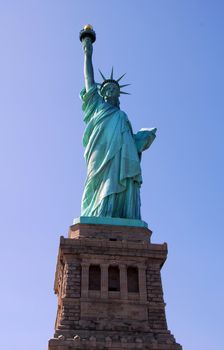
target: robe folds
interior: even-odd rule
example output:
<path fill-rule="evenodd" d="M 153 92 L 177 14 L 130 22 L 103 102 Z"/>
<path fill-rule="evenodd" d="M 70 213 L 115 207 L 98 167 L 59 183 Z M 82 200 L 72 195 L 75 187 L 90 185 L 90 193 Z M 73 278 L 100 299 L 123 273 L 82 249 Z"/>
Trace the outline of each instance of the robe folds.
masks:
<path fill-rule="evenodd" d="M 80 93 L 83 103 L 84 120 L 86 127 L 83 137 L 83 144 L 85 148 L 85 157 L 87 168 L 87 175 L 82 200 L 81 216 L 96 216 L 140 219 L 140 188 L 142 181 L 140 162 L 140 155 L 138 152 L 131 125 L 126 114 L 118 108 L 106 102 L 98 92 L 97 85 L 93 85 L 88 92 L 84 89 Z"/>

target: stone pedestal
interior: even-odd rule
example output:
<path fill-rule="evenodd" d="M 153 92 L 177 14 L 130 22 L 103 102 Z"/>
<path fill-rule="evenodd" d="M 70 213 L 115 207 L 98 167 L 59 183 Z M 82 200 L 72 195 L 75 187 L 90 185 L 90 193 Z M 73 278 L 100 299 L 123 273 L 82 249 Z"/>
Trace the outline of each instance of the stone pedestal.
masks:
<path fill-rule="evenodd" d="M 181 346 L 177 343 L 167 327 L 160 271 L 167 257 L 167 244 L 150 244 L 151 231 L 144 227 L 133 227 L 86 224 L 79 223 L 70 227 L 69 238 L 61 237 L 58 258 L 55 280 L 55 292 L 58 297 L 58 309 L 56 321 L 54 338 L 49 341 L 49 350 L 102 349 L 120 350 L 127 349 L 182 350 Z"/>

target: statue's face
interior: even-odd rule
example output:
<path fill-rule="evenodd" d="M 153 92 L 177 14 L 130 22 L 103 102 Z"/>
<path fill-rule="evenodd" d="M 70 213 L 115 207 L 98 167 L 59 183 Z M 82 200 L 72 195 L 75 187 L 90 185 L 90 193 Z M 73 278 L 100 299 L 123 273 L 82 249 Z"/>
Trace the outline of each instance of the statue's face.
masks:
<path fill-rule="evenodd" d="M 120 93 L 119 88 L 116 84 L 112 83 L 108 83 L 106 84 L 105 84 L 101 92 L 103 96 L 105 101 L 113 105 L 118 106 L 119 106 L 119 99 Z"/>
<path fill-rule="evenodd" d="M 119 87 L 114 83 L 108 83 L 104 85 L 103 90 L 102 92 L 104 97 L 116 97 L 118 98 L 120 94 Z"/>

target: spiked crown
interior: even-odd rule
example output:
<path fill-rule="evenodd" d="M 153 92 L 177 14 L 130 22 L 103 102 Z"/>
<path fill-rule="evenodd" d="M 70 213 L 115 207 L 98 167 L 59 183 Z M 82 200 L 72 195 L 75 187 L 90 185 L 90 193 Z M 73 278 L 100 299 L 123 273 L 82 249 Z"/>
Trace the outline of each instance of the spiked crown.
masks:
<path fill-rule="evenodd" d="M 112 69 L 111 73 L 110 78 L 105 78 L 105 77 L 101 71 L 99 70 L 100 73 L 102 78 L 104 81 L 101 83 L 96 84 L 99 85 L 100 85 L 100 92 L 102 92 L 104 86 L 108 83 L 112 83 L 116 85 L 119 89 L 119 93 L 122 94 L 126 94 L 130 95 L 129 93 L 122 91 L 121 92 L 121 88 L 125 87 L 130 85 L 131 84 L 120 85 L 119 82 L 125 75 L 126 73 L 121 76 L 121 77 L 116 80 L 113 77 L 113 66 Z"/>

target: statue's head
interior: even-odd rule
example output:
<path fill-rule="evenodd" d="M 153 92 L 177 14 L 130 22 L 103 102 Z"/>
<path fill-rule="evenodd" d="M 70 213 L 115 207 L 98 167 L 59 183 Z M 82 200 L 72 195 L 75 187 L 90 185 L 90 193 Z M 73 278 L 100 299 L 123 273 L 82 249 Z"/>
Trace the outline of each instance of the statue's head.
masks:
<path fill-rule="evenodd" d="M 119 85 L 113 82 L 107 82 L 102 86 L 100 90 L 101 94 L 106 102 L 110 103 L 118 107 L 120 103 L 119 102 L 120 90 Z"/>
<path fill-rule="evenodd" d="M 120 90 L 123 87 L 130 85 L 130 84 L 123 85 L 119 85 L 119 82 L 125 74 L 123 75 L 118 79 L 117 80 L 113 79 L 113 67 L 112 70 L 110 78 L 108 79 L 105 78 L 101 71 L 100 72 L 101 75 L 104 80 L 102 84 L 98 84 L 100 85 L 100 93 L 106 102 L 107 102 L 115 106 L 119 107 L 120 101 L 119 103 L 119 98 L 120 94 L 129 94 Z"/>

